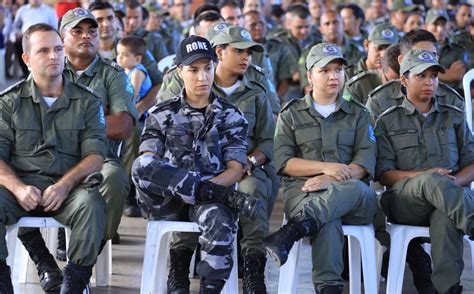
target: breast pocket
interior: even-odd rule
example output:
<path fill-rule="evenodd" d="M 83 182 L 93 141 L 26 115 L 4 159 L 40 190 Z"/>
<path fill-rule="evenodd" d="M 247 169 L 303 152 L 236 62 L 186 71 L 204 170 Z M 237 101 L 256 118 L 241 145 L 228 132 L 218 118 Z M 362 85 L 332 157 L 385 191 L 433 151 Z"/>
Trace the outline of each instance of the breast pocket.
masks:
<path fill-rule="evenodd" d="M 320 152 L 322 144 L 322 140 L 321 131 L 319 126 L 314 126 L 310 127 L 306 127 L 301 129 L 295 129 L 295 140 L 299 150 L 302 156 L 306 158 L 315 158 L 311 155 L 316 152 Z"/>
<path fill-rule="evenodd" d="M 441 163 L 447 167 L 456 167 L 459 159 L 459 157 L 456 134 L 454 128 L 445 129 L 437 130 L 437 134 L 440 146 L 441 152 L 441 157 L 440 159 Z"/>
<path fill-rule="evenodd" d="M 165 145 L 166 149 L 170 150 L 176 158 L 182 158 L 186 155 L 191 153 L 193 149 L 192 147 L 193 141 L 193 137 L 192 132 L 184 128 L 169 128 L 166 132 L 166 138 Z"/>
<path fill-rule="evenodd" d="M 80 148 L 81 140 L 80 136 L 82 131 L 85 129 L 85 123 L 83 117 L 62 117 L 56 120 L 56 128 L 58 132 L 57 140 L 59 149 L 60 152 L 71 155 L 76 156 L 80 156 L 81 152 Z"/>
<path fill-rule="evenodd" d="M 22 152 L 26 152 L 30 153 L 34 151 L 38 145 L 40 145 L 43 139 L 41 129 L 39 125 L 32 124 L 28 124 L 26 121 L 22 123 L 18 123 L 15 127 L 15 147 L 16 151 Z"/>
<path fill-rule="evenodd" d="M 420 165 L 419 145 L 418 134 L 399 134 L 391 136 L 392 144 L 395 151 L 397 168 L 403 170 L 407 170 L 418 169 Z"/>
<path fill-rule="evenodd" d="M 347 129 L 343 130 L 338 131 L 338 143 L 337 148 L 339 156 L 341 163 L 347 164 L 351 162 L 353 157 L 353 152 L 355 137 L 355 130 L 353 129 Z"/>

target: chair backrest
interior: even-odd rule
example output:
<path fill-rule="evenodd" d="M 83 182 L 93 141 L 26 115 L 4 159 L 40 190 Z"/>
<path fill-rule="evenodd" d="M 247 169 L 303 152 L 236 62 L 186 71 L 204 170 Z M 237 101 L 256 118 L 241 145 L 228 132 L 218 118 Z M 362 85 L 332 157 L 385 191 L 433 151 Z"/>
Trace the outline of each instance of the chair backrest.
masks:
<path fill-rule="evenodd" d="M 158 69 L 161 73 L 164 73 L 171 68 L 174 64 L 174 62 L 175 54 L 164 57 L 157 63 Z"/>
<path fill-rule="evenodd" d="M 465 110 L 466 120 L 468 124 L 470 130 L 473 131 L 472 126 L 472 106 L 471 87 L 471 83 L 474 79 L 474 69 L 471 69 L 464 75 L 463 80 L 463 85 L 465 101 Z"/>

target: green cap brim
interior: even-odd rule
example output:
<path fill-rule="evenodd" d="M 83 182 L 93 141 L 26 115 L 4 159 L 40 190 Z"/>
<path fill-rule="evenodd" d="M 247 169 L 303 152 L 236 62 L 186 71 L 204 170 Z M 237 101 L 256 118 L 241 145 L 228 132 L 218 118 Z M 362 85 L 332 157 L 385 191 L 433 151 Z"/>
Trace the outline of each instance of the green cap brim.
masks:
<path fill-rule="evenodd" d="M 441 65 L 440 64 L 426 63 L 422 63 L 424 64 L 420 64 L 408 70 L 410 71 L 410 72 L 415 74 L 419 74 L 432 67 L 438 68 L 439 72 L 444 73 L 446 72 L 445 68 Z"/>
<path fill-rule="evenodd" d="M 233 43 L 228 43 L 233 47 L 239 49 L 249 49 L 256 52 L 261 53 L 265 50 L 264 49 L 263 46 L 257 43 L 253 42 L 237 42 Z"/>
<path fill-rule="evenodd" d="M 434 24 L 437 20 L 441 18 L 445 20 L 445 22 L 448 22 L 448 20 L 445 16 L 441 15 L 436 17 L 432 20 L 428 21 L 427 20 L 427 24 Z"/>
<path fill-rule="evenodd" d="M 400 9 L 406 12 L 411 12 L 419 8 L 415 5 L 408 5 L 403 7 Z"/>
<path fill-rule="evenodd" d="M 61 30 L 61 33 L 64 29 L 65 28 L 72 28 L 76 27 L 79 23 L 85 20 L 87 20 L 91 22 L 96 25 L 97 28 L 99 25 L 96 19 L 88 16 L 84 16 L 84 17 L 79 18 L 73 21 L 61 26 L 60 32 Z"/>
<path fill-rule="evenodd" d="M 386 39 L 379 39 L 377 40 L 369 40 L 369 42 L 374 44 L 378 46 L 383 45 L 391 45 L 396 43 L 398 42 L 393 42 Z"/>
<path fill-rule="evenodd" d="M 335 60 L 341 60 L 342 62 L 345 66 L 349 65 L 349 63 L 346 59 L 339 56 L 326 56 L 314 63 L 308 67 L 307 65 L 307 68 L 308 70 L 315 66 L 319 68 L 325 67 L 326 65 Z"/>

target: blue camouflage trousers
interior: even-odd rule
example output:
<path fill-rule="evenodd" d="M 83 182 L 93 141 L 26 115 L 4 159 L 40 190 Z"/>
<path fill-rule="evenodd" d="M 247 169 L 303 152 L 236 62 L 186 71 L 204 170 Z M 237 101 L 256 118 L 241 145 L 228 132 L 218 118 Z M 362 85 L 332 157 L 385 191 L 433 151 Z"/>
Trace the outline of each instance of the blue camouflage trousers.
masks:
<path fill-rule="evenodd" d="M 190 171 L 167 164 L 157 157 L 146 154 L 138 157 L 132 167 L 132 179 L 136 187 L 138 203 L 145 217 L 150 219 L 163 220 L 196 221 L 200 230 L 199 242 L 201 246 L 201 260 L 197 266 L 197 273 L 202 277 L 215 280 L 228 280 L 233 264 L 232 254 L 234 238 L 237 228 L 237 213 L 222 203 L 201 203 L 196 205 L 195 200 L 196 192 L 201 179 L 198 173 Z"/>

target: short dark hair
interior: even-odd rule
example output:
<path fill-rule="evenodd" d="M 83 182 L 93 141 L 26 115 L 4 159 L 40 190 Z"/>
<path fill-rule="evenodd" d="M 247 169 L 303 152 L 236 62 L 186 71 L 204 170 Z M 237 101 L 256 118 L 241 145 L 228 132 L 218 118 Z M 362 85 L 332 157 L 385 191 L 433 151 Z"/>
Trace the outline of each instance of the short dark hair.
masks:
<path fill-rule="evenodd" d="M 194 13 L 193 18 L 195 20 L 202 14 L 209 11 L 215 11 L 216 13 L 220 13 L 219 7 L 217 5 L 210 3 L 204 3 L 204 4 L 198 7 Z"/>
<path fill-rule="evenodd" d="M 99 10 L 111 9 L 112 11 L 114 10 L 113 6 L 109 2 L 95 1 L 89 4 L 88 10 L 92 12 L 92 11 Z"/>
<path fill-rule="evenodd" d="M 415 29 L 405 34 L 402 38 L 400 42 L 400 50 L 402 55 L 404 55 L 412 48 L 414 44 L 425 41 L 431 42 L 435 45 L 437 45 L 437 41 L 434 35 L 430 32 L 423 29 Z"/>
<path fill-rule="evenodd" d="M 50 31 L 54 32 L 60 37 L 59 31 L 55 29 L 55 28 L 48 24 L 44 23 L 39 23 L 31 26 L 23 33 L 22 42 L 22 46 L 23 50 L 25 53 L 29 53 L 31 48 L 30 39 L 32 34 L 36 32 L 50 32 Z"/>
<path fill-rule="evenodd" d="M 121 39 L 118 44 L 119 44 L 129 49 L 134 55 L 138 55 L 144 58 L 146 54 L 147 48 L 146 43 L 142 38 L 135 36 L 128 36 L 126 37 Z"/>
<path fill-rule="evenodd" d="M 307 7 L 301 4 L 297 3 L 293 4 L 288 7 L 287 12 L 291 13 L 292 16 L 295 16 L 301 19 L 306 19 L 310 17 L 311 17 L 310 11 L 309 11 Z"/>
<path fill-rule="evenodd" d="M 225 21 L 222 16 L 218 13 L 212 10 L 210 10 L 203 13 L 202 13 L 194 20 L 193 25 L 195 27 L 199 26 L 201 22 L 206 21 L 213 22 L 218 21 L 220 20 Z"/>
<path fill-rule="evenodd" d="M 351 4 L 348 4 L 340 6 L 340 10 L 338 6 L 338 12 L 342 11 L 342 9 L 348 9 L 352 10 L 353 14 L 354 15 L 356 19 L 360 19 L 362 20 L 362 24 L 365 20 L 365 15 L 363 9 L 358 5 L 354 3 L 349 3 Z"/>
<path fill-rule="evenodd" d="M 126 7 L 130 9 L 135 9 L 142 6 L 138 1 L 134 0 L 128 0 L 130 1 L 126 1 Z"/>
<path fill-rule="evenodd" d="M 395 73 L 399 74 L 400 70 L 400 65 L 398 61 L 398 57 L 400 54 L 400 43 L 397 43 L 390 45 L 386 50 L 381 60 L 382 69 L 385 73 L 389 69 L 393 70 Z"/>
<path fill-rule="evenodd" d="M 245 16 L 249 15 L 262 16 L 262 13 L 260 11 L 256 10 L 251 10 L 247 11 L 244 15 Z"/>
<path fill-rule="evenodd" d="M 218 3 L 219 10 L 221 10 L 223 7 L 228 6 L 235 8 L 242 8 L 237 1 L 233 0 L 220 0 Z"/>

